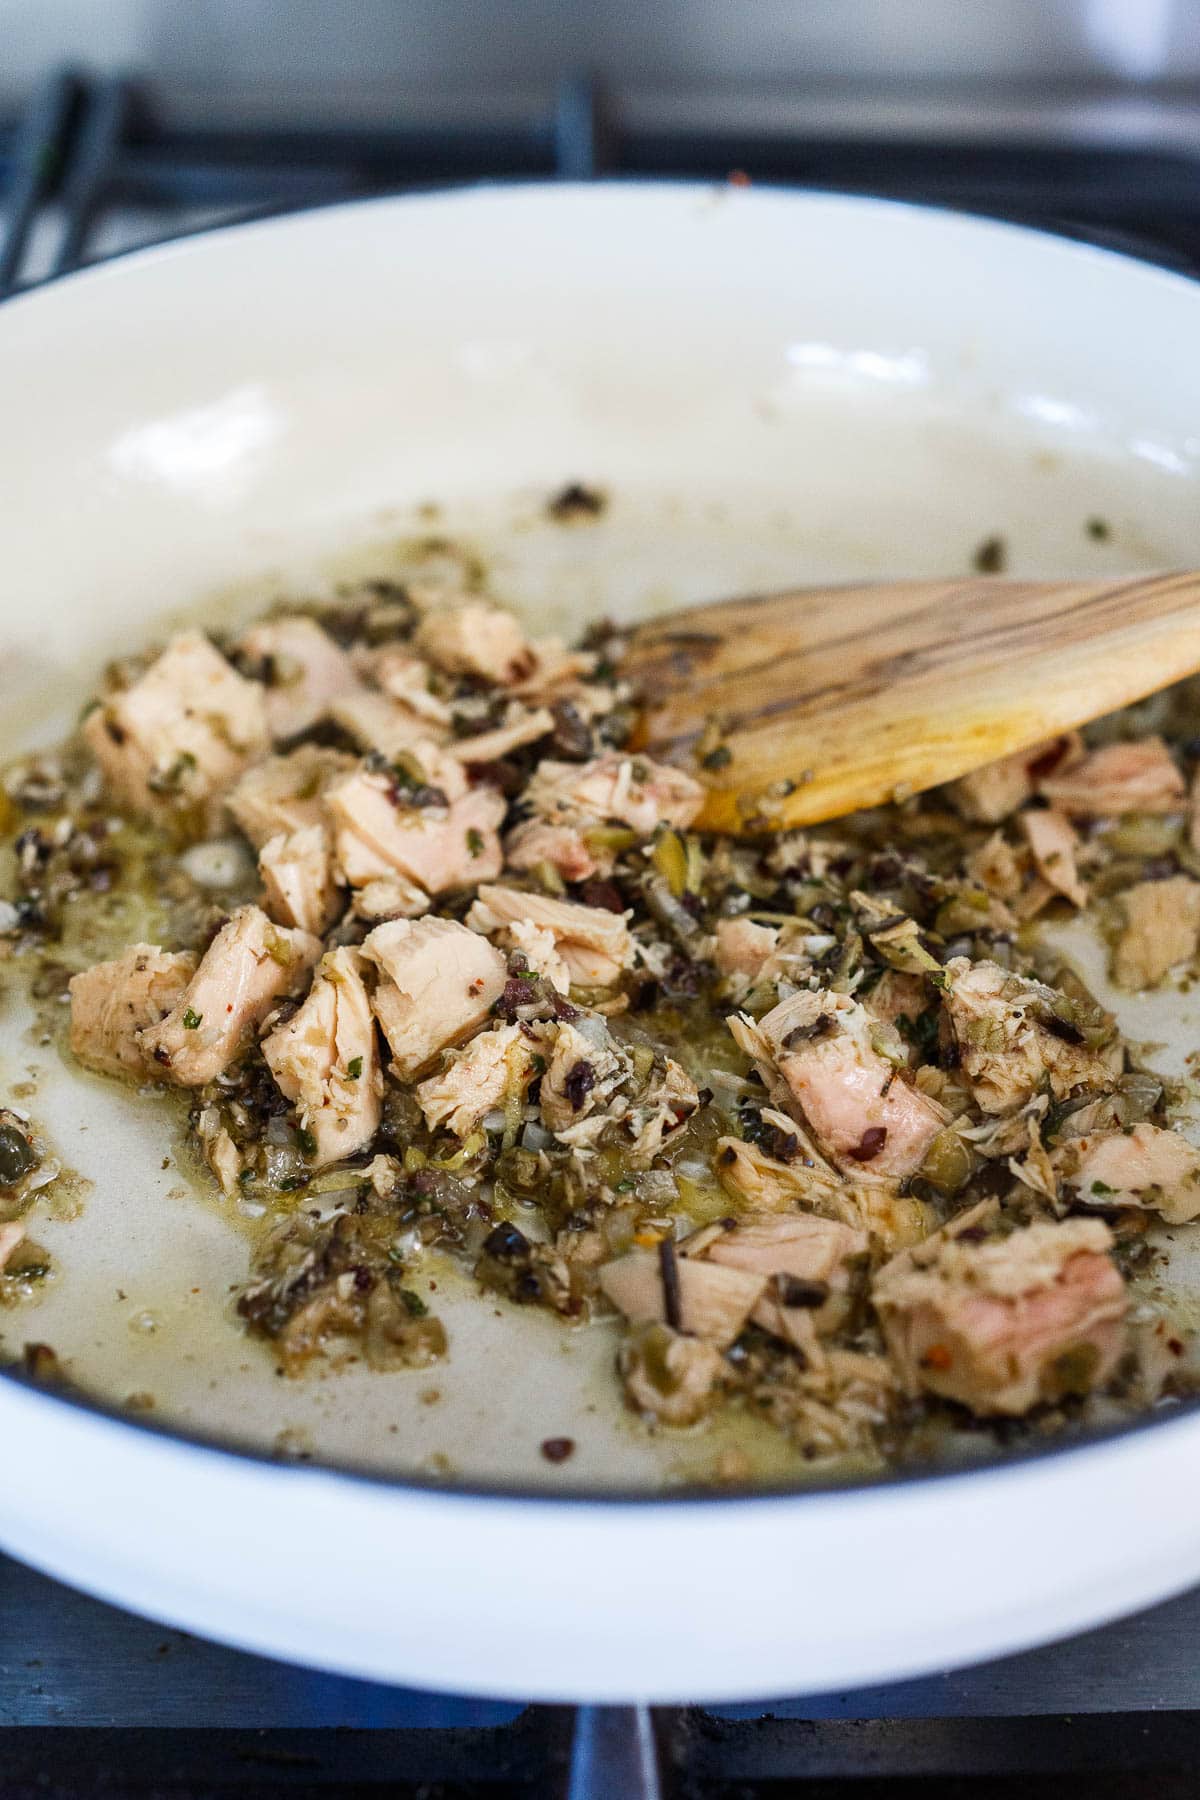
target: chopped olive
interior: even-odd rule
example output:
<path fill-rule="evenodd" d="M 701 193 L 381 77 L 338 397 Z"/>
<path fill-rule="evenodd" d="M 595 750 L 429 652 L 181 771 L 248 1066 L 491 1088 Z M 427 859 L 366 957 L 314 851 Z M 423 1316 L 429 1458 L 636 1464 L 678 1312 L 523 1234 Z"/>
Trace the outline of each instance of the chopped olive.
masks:
<path fill-rule="evenodd" d="M 15 1125 L 0 1122 L 0 1186 L 14 1186 L 38 1164 L 38 1157 L 31 1142 Z"/>

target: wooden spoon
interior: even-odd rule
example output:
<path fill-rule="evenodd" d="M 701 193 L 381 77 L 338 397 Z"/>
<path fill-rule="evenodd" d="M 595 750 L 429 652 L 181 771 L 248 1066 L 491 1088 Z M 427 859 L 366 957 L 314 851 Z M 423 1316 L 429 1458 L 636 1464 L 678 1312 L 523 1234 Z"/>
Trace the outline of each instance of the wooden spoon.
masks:
<path fill-rule="evenodd" d="M 987 576 L 800 590 L 690 607 L 634 629 L 624 667 L 644 706 L 636 747 L 696 771 L 709 790 L 699 825 L 734 834 L 810 824 L 922 791 L 1147 695 L 1200 669 L 1200 573 L 1182 572 L 1105 581 L 1029 581 Z"/>

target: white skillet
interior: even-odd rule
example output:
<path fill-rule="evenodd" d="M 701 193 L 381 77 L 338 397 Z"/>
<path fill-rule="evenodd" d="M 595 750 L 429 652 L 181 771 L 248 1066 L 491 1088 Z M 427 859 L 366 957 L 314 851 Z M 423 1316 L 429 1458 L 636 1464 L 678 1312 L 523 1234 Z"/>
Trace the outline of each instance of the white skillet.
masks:
<path fill-rule="evenodd" d="M 225 621 L 296 579 L 311 588 L 353 562 L 379 569 L 413 531 L 464 534 L 486 554 L 496 587 L 544 624 L 811 579 L 956 572 L 985 536 L 1005 536 L 1015 569 L 1047 574 L 1194 563 L 1200 551 L 1200 287 L 1114 256 L 981 221 L 857 201 L 681 186 L 497 189 L 349 207 L 233 230 L 123 260 L 0 309 L 0 722 L 7 754 L 69 725 L 106 655 L 146 640 L 182 612 Z M 0 1087 L 33 1078 L 31 1108 L 93 1187 L 77 1220 L 35 1219 L 59 1272 L 39 1305 L 0 1314 L 2 1342 L 50 1341 L 108 1412 L 0 1378 L 0 1545 L 117 1602 L 235 1643 L 335 1669 L 416 1684 L 519 1697 L 670 1700 L 748 1697 L 878 1680 L 1010 1650 L 1151 1601 L 1200 1577 L 1200 1525 L 1185 1502 L 1200 1472 L 1200 1414 L 1187 1409 L 1101 1442 L 961 1474 L 820 1489 L 764 1434 L 751 1449 L 785 1489 L 765 1497 L 682 1498 L 672 1487 L 711 1471 L 715 1452 L 702 1438 L 652 1435 L 621 1413 L 611 1373 L 612 1335 L 494 1306 L 435 1272 L 453 1350 L 438 1371 L 373 1377 L 357 1369 L 286 1384 L 229 1320 L 227 1289 L 245 1270 L 246 1240 L 230 1215 L 160 1164 L 170 1146 L 162 1114 L 109 1085 L 62 1069 L 14 998 L 0 1001 Z M 1126 1009 L 1131 1035 L 1169 1041 L 1160 1064 L 1178 1069 L 1197 1041 L 1200 1001 L 1172 994 Z M 542 501 L 571 477 L 603 485 L 613 500 L 599 523 L 567 529 L 544 521 Z M 539 1442 L 567 1434 L 578 1446 L 568 1463 L 550 1466 Z"/>

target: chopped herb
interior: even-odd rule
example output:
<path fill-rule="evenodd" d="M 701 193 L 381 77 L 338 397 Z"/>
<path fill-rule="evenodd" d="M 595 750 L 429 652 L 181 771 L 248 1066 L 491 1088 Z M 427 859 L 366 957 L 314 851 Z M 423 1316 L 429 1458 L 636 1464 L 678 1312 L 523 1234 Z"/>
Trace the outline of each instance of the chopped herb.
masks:
<path fill-rule="evenodd" d="M 476 858 L 483 853 L 485 846 L 485 841 L 482 833 L 475 826 L 466 830 L 466 842 L 468 850 L 472 858 Z"/>
<path fill-rule="evenodd" d="M 702 767 L 710 771 L 716 772 L 729 766 L 733 758 L 733 753 L 727 745 L 719 745 L 702 757 Z"/>
<path fill-rule="evenodd" d="M 347 1066 L 347 1071 L 348 1077 L 352 1080 L 356 1080 L 361 1077 L 363 1068 L 363 1056 L 358 1056 L 351 1059 Z"/>
<path fill-rule="evenodd" d="M 399 1289 L 398 1294 L 406 1309 L 413 1318 L 422 1318 L 428 1314 L 428 1307 L 424 1301 L 417 1293 L 410 1289 Z"/>
<path fill-rule="evenodd" d="M 310 1157 L 317 1153 L 317 1140 L 314 1133 L 306 1127 L 299 1127 L 296 1132 L 297 1141 L 303 1153 Z"/>
<path fill-rule="evenodd" d="M 1091 1184 L 1090 1191 L 1092 1195 L 1099 1197 L 1108 1197 L 1113 1195 L 1116 1190 L 1101 1180 L 1094 1180 Z"/>
<path fill-rule="evenodd" d="M 182 1023 L 184 1028 L 188 1030 L 196 1030 L 202 1023 L 203 1016 L 190 1007 L 183 1012 Z"/>

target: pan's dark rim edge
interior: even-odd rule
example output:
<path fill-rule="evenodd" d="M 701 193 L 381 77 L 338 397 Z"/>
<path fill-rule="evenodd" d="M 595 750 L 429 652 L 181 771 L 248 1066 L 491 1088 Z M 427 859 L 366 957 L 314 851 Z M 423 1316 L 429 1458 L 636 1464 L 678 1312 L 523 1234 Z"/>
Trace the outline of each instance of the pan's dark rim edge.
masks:
<path fill-rule="evenodd" d="M 392 1472 L 371 1464 L 280 1456 L 230 1438 L 149 1419 L 75 1389 L 57 1389 L 31 1379 L 17 1366 L 0 1366 L 0 1381 L 36 1395 L 40 1400 L 173 1447 L 261 1468 L 283 1477 L 322 1476 L 386 1491 L 443 1497 L 461 1502 L 523 1502 L 546 1506 L 656 1509 L 739 1508 L 783 1501 L 800 1506 L 840 1495 L 864 1495 L 899 1489 L 967 1484 L 1033 1465 L 1081 1457 L 1200 1416 L 1200 1394 L 1103 1429 L 1019 1447 L 970 1465 L 892 1468 L 875 1475 L 758 1482 L 752 1488 L 723 1490 L 707 1483 L 656 1490 L 537 1485 Z M 616 177 L 569 184 L 537 177 L 436 184 L 306 206 L 253 212 L 239 219 L 139 245 L 17 289 L 0 301 L 0 309 L 34 303 L 43 294 L 99 278 L 126 265 L 187 252 L 191 244 L 294 222 L 313 215 L 399 205 L 407 201 L 545 189 L 553 193 L 616 189 L 711 193 L 728 185 L 711 179 Z M 1200 269 L 1181 268 L 1177 259 L 1149 244 L 1136 250 L 1105 244 L 1102 233 L 1067 221 L 1037 222 L 1019 212 L 757 179 L 748 190 L 988 224 L 1017 235 L 1073 247 L 1105 261 L 1151 271 L 1191 287 L 1200 286 Z"/>

